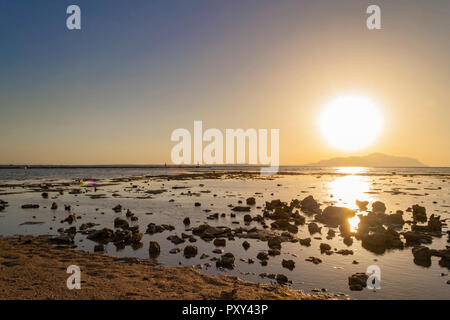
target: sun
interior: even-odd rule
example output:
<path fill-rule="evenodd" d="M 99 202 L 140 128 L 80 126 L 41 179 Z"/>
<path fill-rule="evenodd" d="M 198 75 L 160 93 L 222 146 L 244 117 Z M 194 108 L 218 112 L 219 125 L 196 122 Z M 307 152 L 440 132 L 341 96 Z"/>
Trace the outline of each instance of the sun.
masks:
<path fill-rule="evenodd" d="M 324 137 L 329 144 L 336 148 L 349 151 L 362 149 L 372 144 L 378 136 L 381 130 L 383 123 L 383 118 L 376 104 L 368 98 L 361 96 L 352 95 L 340 97 L 334 100 L 327 105 L 322 112 L 319 119 L 319 124 Z"/>

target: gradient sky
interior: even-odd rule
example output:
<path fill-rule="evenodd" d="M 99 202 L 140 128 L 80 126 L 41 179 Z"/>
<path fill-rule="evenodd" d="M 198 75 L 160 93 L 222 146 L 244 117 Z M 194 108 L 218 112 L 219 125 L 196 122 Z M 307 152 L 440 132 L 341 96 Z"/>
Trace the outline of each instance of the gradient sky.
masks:
<path fill-rule="evenodd" d="M 336 156 L 359 155 L 375 152 L 414 157 L 429 165 L 450 167 L 450 63 L 450 0 L 421 1 L 407 0 L 385 1 L 338 0 L 278 1 L 254 0 L 204 1 L 142 0 L 124 1 L 0 0 L 0 164 L 133 164 L 170 163 L 171 133 L 176 128 L 193 129 L 193 120 L 203 120 L 204 128 L 280 128 L 280 164 L 304 164 Z M 365 149 L 350 153 L 332 149 L 320 134 L 317 119 L 324 105 L 334 98 L 353 93 L 369 97 L 379 105 L 385 120 L 383 132 L 376 143 Z M 66 27 L 66 8 L 71 4 L 80 5 L 82 12 L 82 31 L 69 31 Z M 366 9 L 369 4 L 378 4 L 382 11 L 382 30 L 370 31 L 366 28 Z"/>

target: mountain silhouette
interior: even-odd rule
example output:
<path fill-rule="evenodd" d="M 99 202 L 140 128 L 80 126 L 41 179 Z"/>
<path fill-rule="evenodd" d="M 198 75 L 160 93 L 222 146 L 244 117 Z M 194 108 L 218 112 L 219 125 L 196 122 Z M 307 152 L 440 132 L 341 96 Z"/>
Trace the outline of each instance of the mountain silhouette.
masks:
<path fill-rule="evenodd" d="M 408 157 L 401 157 L 388 155 L 381 153 L 375 153 L 365 156 L 336 157 L 326 160 L 322 160 L 315 163 L 307 164 L 307 166 L 350 166 L 373 167 L 426 167 L 426 165 L 416 159 Z"/>

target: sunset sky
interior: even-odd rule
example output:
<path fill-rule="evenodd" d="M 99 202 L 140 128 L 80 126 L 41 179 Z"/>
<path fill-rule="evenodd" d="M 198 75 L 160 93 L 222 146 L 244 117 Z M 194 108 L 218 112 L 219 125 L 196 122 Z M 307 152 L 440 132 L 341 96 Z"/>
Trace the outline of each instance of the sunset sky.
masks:
<path fill-rule="evenodd" d="M 171 132 L 178 127 L 193 130 L 193 120 L 202 120 L 205 128 L 275 128 L 280 129 L 280 163 L 287 165 L 304 164 L 337 156 L 364 155 L 375 152 L 413 157 L 430 166 L 450 166 L 450 36 L 450 0 L 421 1 L 409 0 L 383 1 L 342 0 L 274 1 L 259 0 L 229 1 L 194 0 L 72 1 L 24 1 L 2 0 L 0 7 L 0 164 L 153 164 L 170 163 L 170 152 L 175 143 L 170 141 Z M 378 106 L 384 121 L 381 133 L 374 143 L 366 148 L 350 152 L 336 149 L 323 139 L 318 121 L 321 111 L 331 101 L 344 95 L 361 95 L 369 98 Z M 66 7 L 72 4 L 80 5 L 82 13 L 82 31 L 69 31 L 66 27 Z M 366 9 L 369 4 L 378 4 L 381 8 L 382 30 L 368 30 Z"/>

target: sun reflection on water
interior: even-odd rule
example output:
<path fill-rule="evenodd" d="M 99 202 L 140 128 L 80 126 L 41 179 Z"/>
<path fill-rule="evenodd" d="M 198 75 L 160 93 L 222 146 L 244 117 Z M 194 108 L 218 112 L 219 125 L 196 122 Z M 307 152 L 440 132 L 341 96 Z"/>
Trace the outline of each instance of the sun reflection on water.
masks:
<path fill-rule="evenodd" d="M 353 209 L 359 209 L 355 200 L 372 202 L 373 200 L 372 195 L 368 193 L 371 185 L 370 178 L 371 177 L 354 175 L 353 174 L 362 172 L 366 169 L 362 167 L 341 167 L 340 169 L 346 173 L 353 173 L 350 175 L 337 177 L 332 181 L 328 183 L 328 189 L 333 198 L 336 206 L 341 206 Z M 356 232 L 360 219 L 357 215 L 366 215 L 367 211 L 358 211 L 356 216 L 349 219 L 350 227 L 352 232 Z"/>

